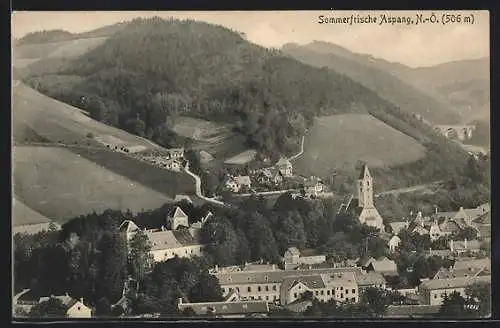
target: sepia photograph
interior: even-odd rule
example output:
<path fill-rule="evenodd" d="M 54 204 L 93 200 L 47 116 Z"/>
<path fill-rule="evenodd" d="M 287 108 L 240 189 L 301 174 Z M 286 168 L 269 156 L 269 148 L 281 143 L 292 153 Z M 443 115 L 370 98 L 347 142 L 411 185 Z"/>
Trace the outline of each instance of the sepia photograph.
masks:
<path fill-rule="evenodd" d="M 11 13 L 12 93 L 12 321 L 117 320 L 211 320 L 223 319 L 304 320 L 317 318 L 361 320 L 390 319 L 450 320 L 491 318 L 490 20 L 489 11 L 324 11 L 19 11 Z"/>

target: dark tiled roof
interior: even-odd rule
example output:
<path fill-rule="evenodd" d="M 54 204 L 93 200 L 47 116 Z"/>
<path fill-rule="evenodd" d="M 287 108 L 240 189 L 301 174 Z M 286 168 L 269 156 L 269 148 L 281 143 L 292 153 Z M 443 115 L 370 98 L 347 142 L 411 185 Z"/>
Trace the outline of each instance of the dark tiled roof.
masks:
<path fill-rule="evenodd" d="M 441 268 L 436 274 L 433 278 L 434 279 L 448 279 L 457 278 L 472 277 L 477 276 L 480 272 L 484 270 L 484 268 L 477 268 L 472 267 L 468 268 L 460 269 L 457 270 L 453 269 Z"/>
<path fill-rule="evenodd" d="M 419 288 L 422 288 L 432 290 L 451 288 L 458 288 L 473 284 L 477 282 L 491 282 L 491 276 L 479 276 L 477 277 L 467 277 L 447 279 L 434 279 L 425 281 L 421 284 Z"/>
<path fill-rule="evenodd" d="M 383 276 L 383 275 L 377 272 L 371 272 L 366 273 L 365 275 L 360 275 L 358 279 L 358 284 L 360 287 L 374 285 L 386 284 L 386 280 Z"/>
<path fill-rule="evenodd" d="M 282 283 L 281 288 L 285 290 L 288 290 L 294 286 L 298 283 L 300 283 L 304 284 L 307 288 L 312 289 L 324 288 L 325 286 L 324 282 L 321 276 L 322 275 L 313 275 L 311 276 L 305 276 L 295 277 L 285 278 Z"/>
<path fill-rule="evenodd" d="M 240 314 L 263 313 L 268 313 L 269 311 L 268 303 L 264 301 L 238 301 L 236 302 L 216 302 L 194 303 L 183 303 L 178 305 L 181 311 L 187 308 L 192 308 L 197 315 L 205 315 L 215 310 L 215 315 L 233 315 Z"/>
<path fill-rule="evenodd" d="M 390 305 L 387 309 L 386 317 L 403 317 L 418 316 L 422 316 L 433 315 L 438 313 L 440 309 L 440 305 L 404 305 L 398 306 Z"/>

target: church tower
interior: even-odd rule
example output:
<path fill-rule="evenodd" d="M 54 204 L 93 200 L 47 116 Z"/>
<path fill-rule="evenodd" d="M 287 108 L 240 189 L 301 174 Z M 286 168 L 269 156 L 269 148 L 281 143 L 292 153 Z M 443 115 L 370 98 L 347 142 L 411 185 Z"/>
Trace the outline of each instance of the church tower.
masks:
<path fill-rule="evenodd" d="M 371 174 L 366 164 L 364 164 L 360 175 L 358 179 L 358 206 L 362 208 L 374 208 L 373 197 L 373 179 Z"/>

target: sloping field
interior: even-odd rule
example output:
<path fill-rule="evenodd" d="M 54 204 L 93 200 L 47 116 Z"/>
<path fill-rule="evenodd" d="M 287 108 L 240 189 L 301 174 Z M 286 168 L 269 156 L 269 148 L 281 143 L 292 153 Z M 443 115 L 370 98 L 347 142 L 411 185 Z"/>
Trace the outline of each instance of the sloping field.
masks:
<path fill-rule="evenodd" d="M 247 163 L 251 161 L 255 158 L 256 154 L 256 150 L 248 150 L 239 154 L 228 159 L 224 162 L 225 164 L 242 165 Z"/>
<path fill-rule="evenodd" d="M 352 168 L 359 161 L 365 162 L 372 167 L 384 167 L 397 165 L 415 161 L 425 156 L 426 149 L 413 139 L 368 114 L 341 114 L 317 118 L 305 139 L 304 153 L 293 161 L 294 171 L 299 174 L 325 176 L 331 174 L 337 168 Z"/>
<path fill-rule="evenodd" d="M 100 212 L 108 208 L 125 210 L 129 209 L 135 212 L 144 209 L 154 209 L 171 200 L 168 197 L 127 178 L 112 172 L 68 150 L 56 147 L 38 147 L 25 146 L 13 148 L 13 176 L 14 192 L 16 197 L 32 209 L 47 217 L 62 220 L 93 211 Z M 29 222 L 36 223 L 36 217 Z M 38 218 L 43 221 L 43 216 Z"/>
<path fill-rule="evenodd" d="M 160 148 L 150 141 L 130 134 L 124 131 L 104 124 L 96 121 L 85 115 L 81 110 L 50 98 L 36 91 L 21 83 L 13 89 L 13 122 L 14 134 L 18 138 L 14 141 L 21 141 L 24 128 L 29 127 L 39 135 L 52 141 L 70 144 L 79 144 L 98 143 L 99 140 L 113 140 L 120 144 L 131 146 L 143 146 L 144 149 L 153 150 Z M 95 140 L 91 140 L 87 136 L 90 132 L 93 136 Z"/>
<path fill-rule="evenodd" d="M 12 226 L 16 226 L 31 225 L 42 223 L 48 223 L 52 221 L 50 219 L 35 211 L 30 208 L 20 201 L 14 197 L 12 204 Z"/>
<path fill-rule="evenodd" d="M 29 44 L 18 46 L 14 49 L 13 53 L 15 58 L 23 58 L 40 59 L 48 57 L 75 57 L 81 55 L 103 43 L 108 37 L 97 37 L 95 38 L 86 38 L 57 42 L 53 42 L 41 44 Z"/>
<path fill-rule="evenodd" d="M 253 152 L 245 144 L 245 137 L 232 131 L 232 124 L 224 124 L 183 116 L 176 119 L 173 131 L 181 137 L 188 138 L 194 141 L 193 148 L 205 151 L 212 155 L 217 160 L 222 161 L 247 151 Z"/>

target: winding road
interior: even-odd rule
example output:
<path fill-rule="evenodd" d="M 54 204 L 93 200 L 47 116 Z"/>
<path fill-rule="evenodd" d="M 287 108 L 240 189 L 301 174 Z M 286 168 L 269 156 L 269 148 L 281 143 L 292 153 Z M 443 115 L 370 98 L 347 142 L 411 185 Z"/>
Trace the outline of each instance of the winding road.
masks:
<path fill-rule="evenodd" d="M 201 180 L 199 176 L 189 170 L 189 161 L 187 161 L 184 171 L 189 175 L 195 179 L 195 192 L 196 196 L 206 201 L 214 204 L 219 206 L 230 207 L 231 207 L 231 205 L 215 199 L 207 197 L 202 194 L 201 187 Z"/>

